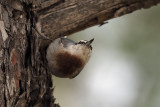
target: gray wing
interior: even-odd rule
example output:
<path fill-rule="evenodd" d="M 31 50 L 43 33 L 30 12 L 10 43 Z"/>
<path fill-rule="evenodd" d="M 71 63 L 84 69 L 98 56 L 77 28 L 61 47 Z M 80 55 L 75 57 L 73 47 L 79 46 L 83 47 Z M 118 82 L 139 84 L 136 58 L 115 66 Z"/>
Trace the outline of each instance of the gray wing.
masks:
<path fill-rule="evenodd" d="M 62 46 L 65 47 L 65 48 L 69 46 L 70 45 L 75 45 L 75 42 L 69 39 L 65 38 L 61 38 L 60 42 L 64 45 Z"/>

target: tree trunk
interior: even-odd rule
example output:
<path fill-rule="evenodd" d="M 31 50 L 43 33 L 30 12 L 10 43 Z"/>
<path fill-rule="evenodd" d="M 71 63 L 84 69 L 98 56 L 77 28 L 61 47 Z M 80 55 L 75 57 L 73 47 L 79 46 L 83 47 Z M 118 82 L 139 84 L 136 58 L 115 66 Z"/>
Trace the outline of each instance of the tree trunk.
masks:
<path fill-rule="evenodd" d="M 0 97 L 0 101 L 1 107 L 53 107 L 57 107 L 59 106 L 54 104 L 54 98 L 52 93 L 53 91 L 52 86 L 51 75 L 48 73 L 43 60 L 41 59 L 43 58 L 39 50 L 41 40 L 37 34 L 36 30 L 34 30 L 36 25 L 36 18 L 37 18 L 32 9 L 31 4 L 24 3 L 23 5 L 20 5 L 16 0 L 16 5 L 24 6 L 24 10 L 21 10 L 21 7 L 18 9 L 14 7 L 15 3 L 14 4 L 12 0 L 13 6 L 5 5 L 0 5 L 0 61 Z"/>
<path fill-rule="evenodd" d="M 101 24 L 106 20 L 126 14 L 141 8 L 146 8 L 156 4 L 160 2 L 160 0 L 96 0 L 34 0 L 0 0 L 0 101 L 1 107 L 58 107 L 60 106 L 54 103 L 54 98 L 52 92 L 53 92 L 51 74 L 47 70 L 47 62 L 45 58 L 45 53 L 46 48 L 51 41 L 43 40 L 41 35 L 41 27 L 43 33 L 47 36 L 53 39 L 79 31 L 94 25 Z"/>

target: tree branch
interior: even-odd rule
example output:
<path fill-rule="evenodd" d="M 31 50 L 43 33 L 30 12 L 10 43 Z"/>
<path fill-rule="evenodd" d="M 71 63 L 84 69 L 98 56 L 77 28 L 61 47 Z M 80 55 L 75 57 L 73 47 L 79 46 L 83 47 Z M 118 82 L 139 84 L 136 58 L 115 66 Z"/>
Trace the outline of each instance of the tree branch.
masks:
<path fill-rule="evenodd" d="M 57 0 L 56 2 L 52 2 L 55 0 L 50 0 L 50 3 L 49 1 L 41 3 L 42 7 L 42 8 L 37 10 L 39 14 L 42 25 L 42 30 L 45 35 L 53 38 L 65 35 L 68 35 L 73 33 L 84 29 L 95 25 L 102 24 L 104 21 L 127 14 L 139 9 L 144 8 L 148 8 L 159 3 L 160 1 L 160 0 L 64 0 Z"/>

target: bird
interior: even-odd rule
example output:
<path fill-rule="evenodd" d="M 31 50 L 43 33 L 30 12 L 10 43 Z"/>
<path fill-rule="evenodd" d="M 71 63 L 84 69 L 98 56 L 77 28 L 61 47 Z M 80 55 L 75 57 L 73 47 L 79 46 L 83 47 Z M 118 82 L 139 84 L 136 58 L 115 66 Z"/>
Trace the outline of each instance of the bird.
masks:
<path fill-rule="evenodd" d="M 92 51 L 92 47 L 91 44 L 94 40 L 94 38 L 88 41 L 86 40 L 80 40 L 79 42 L 75 42 L 72 40 L 67 38 L 61 37 L 56 39 L 51 42 L 46 51 L 46 57 L 48 64 L 48 69 L 51 73 L 57 77 L 64 78 L 69 78 L 71 79 L 76 77 L 82 70 L 87 63 L 91 56 Z"/>

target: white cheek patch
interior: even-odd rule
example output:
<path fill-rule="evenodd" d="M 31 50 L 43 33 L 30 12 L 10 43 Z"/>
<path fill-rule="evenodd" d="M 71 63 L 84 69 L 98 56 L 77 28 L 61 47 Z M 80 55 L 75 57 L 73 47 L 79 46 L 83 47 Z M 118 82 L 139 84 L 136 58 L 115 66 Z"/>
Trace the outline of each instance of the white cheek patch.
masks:
<path fill-rule="evenodd" d="M 87 41 L 85 40 L 80 40 L 79 42 L 87 43 Z"/>

